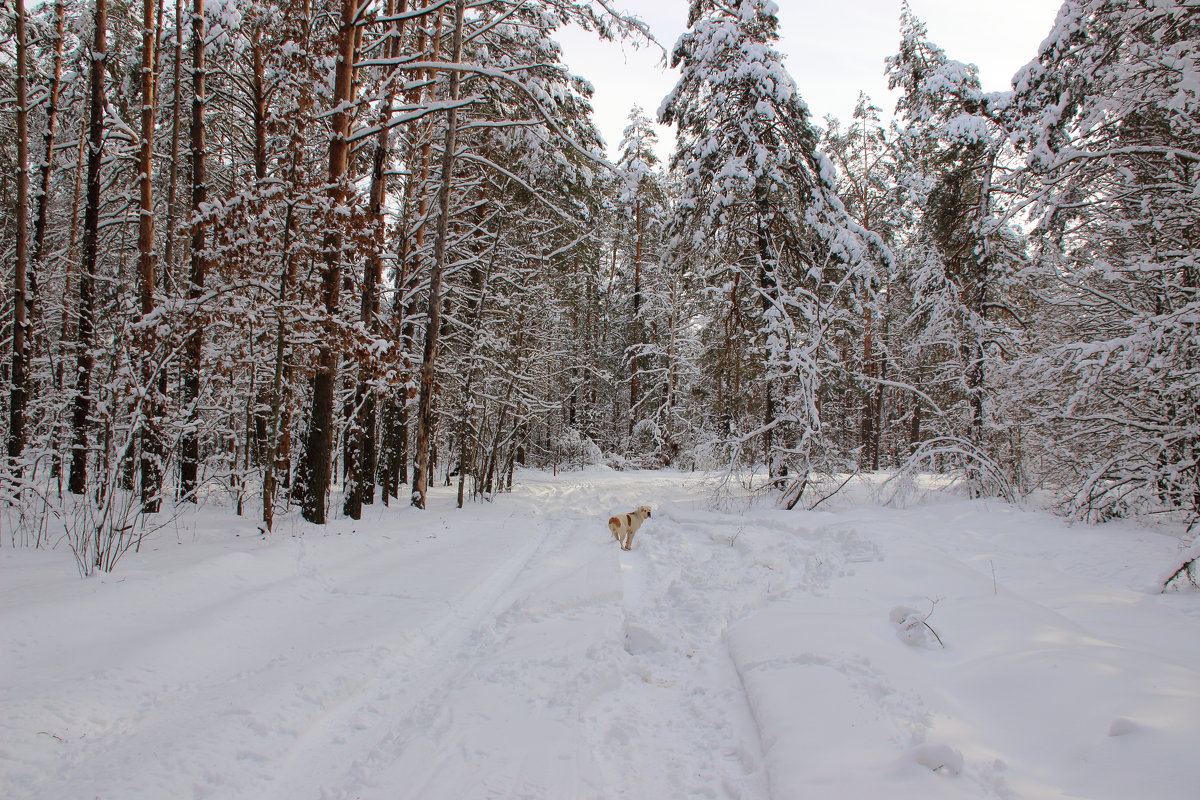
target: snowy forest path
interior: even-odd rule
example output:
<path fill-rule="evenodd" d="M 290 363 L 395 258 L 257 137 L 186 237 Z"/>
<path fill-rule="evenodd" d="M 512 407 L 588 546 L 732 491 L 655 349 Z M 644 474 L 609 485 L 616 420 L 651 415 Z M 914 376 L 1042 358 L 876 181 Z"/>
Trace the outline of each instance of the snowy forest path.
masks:
<path fill-rule="evenodd" d="M 372 745 L 379 729 L 391 730 L 391 716 L 433 694 L 448 659 L 480 624 L 545 538 L 544 530 L 485 513 L 464 512 L 462 529 L 449 530 L 445 515 L 378 509 L 373 529 L 357 535 L 349 524 L 312 535 L 241 541 L 232 553 L 228 545 L 194 550 L 186 562 L 146 575 L 133 569 L 117 577 L 70 586 L 72 599 L 25 612 L 10 603 L 1 622 L 16 644 L 0 663 L 2 673 L 30 675 L 25 683 L 0 692 L 9 727 L 47 731 L 11 754 L 17 776 L 36 787 L 33 798 L 108 796 L 151 800 L 186 795 L 192 786 L 204 787 L 197 796 L 315 798 L 350 781 L 361 768 L 355 753 Z M 43 619 L 63 612 L 78 625 L 70 636 L 51 641 Z M 122 770 L 131 760 L 146 762 L 134 777 Z M 33 766 L 49 756 L 55 768 L 38 772 Z M 22 667 L 25 657 L 50 664 L 37 669 Z"/>
<path fill-rule="evenodd" d="M 499 563 L 488 566 L 489 573 L 471 575 L 476 584 L 459 602 L 451 603 L 401 651 L 384 650 L 369 675 L 354 691 L 316 718 L 291 747 L 280 770 L 267 787 L 271 796 L 299 798 L 360 797 L 365 787 L 377 785 L 373 779 L 398 752 L 405 751 L 410 731 L 429 724 L 445 685 L 459 677 L 466 665 L 458 653 L 467 647 L 480 628 L 488 624 L 498 603 L 547 538 L 548 530 L 539 526 L 524 533 L 514 552 Z M 393 616 L 385 611 L 371 622 L 387 627 Z M 383 795 L 395 797 L 396 788 L 382 784 Z"/>
<path fill-rule="evenodd" d="M 47 604 L 35 600 L 49 586 L 35 570 L 4 589 L 0 618 L 9 647 L 0 657 L 0 671 L 22 679 L 0 690 L 7 761 L 0 783 L 29 788 L 7 796 L 61 799 L 95 795 L 150 800 L 171 796 L 393 800 L 407 798 L 667 796 L 679 776 L 669 763 L 647 764 L 636 731 L 666 740 L 685 763 L 700 763 L 726 745 L 729 733 L 723 705 L 701 712 L 695 699 L 707 693 L 737 700 L 733 672 L 692 674 L 694 647 L 656 653 L 652 667 L 637 650 L 639 625 L 663 642 L 676 624 L 666 608 L 652 613 L 655 582 L 679 583 L 667 565 L 676 557 L 655 543 L 671 527 L 670 510 L 696 506 L 705 493 L 699 479 L 673 472 L 632 474 L 597 471 L 553 477 L 530 474 L 511 496 L 452 510 L 452 490 L 438 487 L 430 512 L 375 506 L 359 524 L 344 519 L 317 531 L 284 521 L 270 539 L 253 535 L 253 521 L 210 510 L 195 517 L 195 531 L 155 541 L 119 575 L 81 582 L 63 574 Z M 625 554 L 606 530 L 606 517 L 644 503 L 660 510 Z M 714 773 L 697 784 L 700 796 L 758 798 L 762 793 L 706 792 L 722 779 Z M 754 733 L 729 751 L 753 762 Z M 73 620 L 70 635 L 51 636 L 56 618 Z M 621 698 L 655 703 L 639 711 Z M 693 688 L 697 674 L 710 683 Z"/>
<path fill-rule="evenodd" d="M 654 544 L 664 527 L 648 522 L 629 553 L 620 551 L 603 524 L 610 514 L 645 503 L 678 507 L 696 503 L 697 485 L 679 474 L 626 476 L 595 474 L 525 485 L 508 501 L 526 507 L 529 524 L 540 528 L 535 548 L 509 584 L 456 647 L 428 659 L 442 668 L 415 682 L 432 690 L 397 714 L 381 709 L 390 726 L 365 734 L 376 743 L 359 754 L 356 770 L 323 798 L 588 798 L 689 796 L 749 800 L 767 797 L 758 760 L 757 735 L 716 627 L 697 637 L 691 650 L 681 640 L 649 657 L 638 649 L 652 638 L 665 643 L 679 624 L 668 607 L 648 616 L 659 581 L 676 588 L 681 575 L 662 568 L 674 557 Z M 692 603 L 682 610 L 693 617 L 698 609 Z M 424 690 L 404 690 L 416 700 Z"/>
<path fill-rule="evenodd" d="M 1072 795 L 1118 800 L 1139 795 L 1135 783 L 1154 774 L 1170 799 L 1194 796 L 1194 719 L 1200 719 L 1198 609 L 1194 593 L 1148 594 L 1139 589 L 1174 555 L 1175 539 L 1147 529 L 1070 527 L 1051 517 L 985 501 L 937 499 L 910 509 L 889 509 L 854 500 L 815 511 L 782 511 L 726 492 L 715 511 L 709 475 L 593 469 L 554 476 L 525 472 L 513 493 L 455 510 L 453 487 L 436 487 L 429 510 L 372 507 L 364 519 L 311 528 L 286 517 L 270 539 L 255 535 L 254 522 L 210 507 L 130 557 L 121 572 L 78 581 L 64 552 L 0 550 L 0 797 L 17 799 L 480 800 L 484 798 L 765 800 L 808 796 L 818 786 L 831 796 L 937 800 Z M 653 506 L 630 551 L 621 551 L 604 524 L 609 514 Z M 906 624 L 913 613 L 933 627 Z"/>

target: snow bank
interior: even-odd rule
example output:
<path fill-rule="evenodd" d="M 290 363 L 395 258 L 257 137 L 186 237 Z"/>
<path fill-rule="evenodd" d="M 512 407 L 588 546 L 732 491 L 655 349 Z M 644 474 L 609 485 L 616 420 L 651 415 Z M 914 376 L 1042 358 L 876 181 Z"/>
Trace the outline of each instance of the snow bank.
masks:
<path fill-rule="evenodd" d="M 1004 517 L 989 517 L 978 504 L 960 504 L 948 520 L 918 508 L 919 523 L 861 526 L 880 547 L 881 557 L 817 593 L 798 586 L 795 594 L 733 625 L 726 637 L 762 735 L 773 797 L 828 796 L 909 798 L 1022 797 L 1195 797 L 1200 773 L 1191 755 L 1200 730 L 1200 649 L 1195 620 L 1179 616 L 1167 601 L 1134 590 L 1171 547 L 1166 537 L 1096 529 L 1071 530 L 1049 517 L 1004 509 Z M 945 647 L 896 635 L 900 624 L 925 616 Z M 1122 587 L 1086 576 L 1108 559 L 1126 565 Z"/>

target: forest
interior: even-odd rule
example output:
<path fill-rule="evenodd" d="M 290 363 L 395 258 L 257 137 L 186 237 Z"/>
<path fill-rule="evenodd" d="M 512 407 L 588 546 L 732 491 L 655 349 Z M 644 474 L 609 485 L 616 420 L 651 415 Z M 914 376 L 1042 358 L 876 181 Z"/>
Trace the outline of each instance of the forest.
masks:
<path fill-rule="evenodd" d="M 605 37 L 651 45 L 645 23 L 594 0 L 6 0 L 0 39 L 0 412 L 0 501 L 5 545 L 40 548 L 66 536 L 83 572 L 105 571 L 166 517 L 214 497 L 260 519 L 264 533 L 295 508 L 312 524 L 383 502 L 424 506 L 431 485 L 456 484 L 459 506 L 511 490 L 518 468 L 723 469 L 789 508 L 814 508 L 856 475 L 881 472 L 892 497 L 933 476 L 976 497 L 1043 498 L 1069 517 L 1090 521 L 1149 514 L 1200 520 L 1200 9 L 1195 0 L 1066 0 L 1040 51 L 1003 93 L 983 92 L 975 67 L 944 52 L 905 3 L 886 72 L 901 100 L 891 116 L 862 95 L 850 120 L 814 120 L 777 47 L 779 7 L 770 0 L 691 0 L 687 31 L 665 56 L 679 79 L 658 110 L 632 109 L 617 159 L 609 161 L 591 115 L 589 83 L 566 68 L 555 31 L 571 23 Z M 668 164 L 657 157 L 653 120 L 674 126 L 679 140 Z"/>

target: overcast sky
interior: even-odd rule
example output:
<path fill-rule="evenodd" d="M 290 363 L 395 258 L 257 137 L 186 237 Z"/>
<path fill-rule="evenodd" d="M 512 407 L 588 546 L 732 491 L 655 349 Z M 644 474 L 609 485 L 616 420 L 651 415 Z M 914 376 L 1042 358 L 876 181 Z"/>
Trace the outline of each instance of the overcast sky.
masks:
<path fill-rule="evenodd" d="M 883 59 L 898 49 L 900 0 L 777 0 L 781 29 L 780 49 L 787 57 L 787 66 L 818 123 L 829 113 L 843 120 L 850 118 L 860 89 L 867 92 L 887 116 L 894 110 L 895 96 L 887 91 Z M 914 13 L 926 22 L 931 40 L 945 50 L 950 58 L 978 65 L 985 91 L 1007 90 L 1013 74 L 1036 55 L 1038 45 L 1049 32 L 1062 0 L 909 0 Z M 614 157 L 630 107 L 638 103 L 652 119 L 663 97 L 675 84 L 675 73 L 664 67 L 659 49 L 601 42 L 578 29 L 559 32 L 568 66 L 596 86 L 594 101 L 599 127 Z M 615 0 L 613 8 L 626 9 L 645 20 L 668 51 L 685 28 L 688 0 Z M 663 140 L 671 139 L 667 131 L 659 130 Z M 670 144 L 664 141 L 664 155 Z"/>

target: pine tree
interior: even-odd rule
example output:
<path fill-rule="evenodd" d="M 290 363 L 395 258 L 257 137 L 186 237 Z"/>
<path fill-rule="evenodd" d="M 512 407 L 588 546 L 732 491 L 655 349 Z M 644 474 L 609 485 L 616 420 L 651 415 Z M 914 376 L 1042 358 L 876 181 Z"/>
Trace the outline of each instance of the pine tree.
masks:
<path fill-rule="evenodd" d="M 1067 0 L 1037 59 L 1018 74 L 1010 117 L 1025 158 L 1023 174 L 1041 243 L 1039 276 L 1048 305 L 1044 347 L 1028 364 L 1039 429 L 1047 441 L 1048 484 L 1067 490 L 1069 513 L 1096 519 L 1137 511 L 1181 508 L 1200 516 L 1200 267 L 1200 214 L 1194 196 L 1200 173 L 1200 96 L 1193 79 L 1200 64 L 1200 19 L 1193 2 L 1174 0 L 1152 4 L 1090 0 Z"/>
<path fill-rule="evenodd" d="M 25 423 L 28 388 L 28 271 L 29 267 L 28 232 L 29 157 L 28 152 L 28 68 L 25 0 L 16 0 L 15 12 L 16 78 L 15 82 L 17 178 L 16 197 L 15 254 L 13 288 L 13 311 L 10 406 L 9 411 L 9 426 L 6 449 L 11 471 L 18 474 L 22 469 L 19 464 L 25 445 Z"/>
<path fill-rule="evenodd" d="M 445 125 L 438 197 L 437 228 L 429 279 L 426 332 L 420 377 L 420 395 L 418 408 L 416 465 L 413 484 L 412 504 L 424 510 L 432 465 L 430 456 L 434 423 L 433 396 L 435 389 L 435 373 L 441 334 L 442 288 L 447 262 L 447 246 L 451 209 L 451 184 L 454 174 L 458 129 L 458 110 L 456 105 L 460 98 L 461 72 L 451 67 L 448 95 L 450 105 Z M 464 0 L 455 0 L 450 63 L 457 64 L 462 56 L 464 17 Z"/>
<path fill-rule="evenodd" d="M 90 61 L 86 199 L 81 266 L 79 271 L 78 310 L 76 332 L 76 377 L 73 396 L 72 439 L 69 485 L 71 493 L 81 496 L 87 489 L 91 423 L 94 357 L 92 350 L 95 332 L 95 292 L 99 265 L 101 197 L 101 171 L 105 125 L 106 82 L 105 74 L 108 55 L 107 34 L 108 23 L 107 0 L 96 0 Z"/>
<path fill-rule="evenodd" d="M 895 145 L 881 122 L 880 110 L 861 92 L 850 123 L 844 130 L 835 118 L 827 117 L 822 146 L 837 169 L 837 189 L 851 218 L 894 248 L 904 224 L 903 205 L 897 195 L 898 168 Z M 879 271 L 880 291 L 864 304 L 858 372 L 861 378 L 849 391 L 857 395 L 862 414 L 846 413 L 847 439 L 859 439 L 857 466 L 879 471 L 890 436 L 888 404 L 903 407 L 909 400 L 902 394 L 897 396 L 895 370 L 897 351 L 903 346 L 894 333 L 907 313 L 903 283 L 892 262 L 888 268 Z M 860 421 L 856 431 L 853 424 L 856 415 Z"/>
<path fill-rule="evenodd" d="M 334 348 L 343 275 L 342 252 L 345 235 L 342 228 L 349 213 L 350 190 L 347 172 L 349 167 L 351 126 L 356 87 L 354 82 L 358 4 L 357 0 L 342 0 L 337 37 L 333 105 L 333 127 L 330 138 L 328 180 L 329 184 L 330 222 L 323 241 L 323 265 L 321 277 L 321 295 L 326 317 L 325 335 L 319 343 L 305 452 L 303 515 L 309 522 L 324 523 L 326 516 L 326 502 L 331 479 L 331 465 L 334 436 L 334 397 L 339 357 Z"/>
<path fill-rule="evenodd" d="M 622 219 L 620 229 L 628 232 L 623 236 L 629 269 L 630 334 L 626 354 L 629 372 L 629 433 L 632 437 L 636 425 L 653 417 L 643 405 L 654 397 L 649 388 L 650 356 L 653 345 L 648 336 L 650 326 L 646 306 L 654 273 L 659 272 L 664 227 L 668 213 L 663 175 L 657 170 L 659 159 L 654 149 L 657 144 L 657 136 L 640 108 L 634 108 L 629 117 L 629 124 L 624 131 L 617 167 L 618 212 Z"/>
<path fill-rule="evenodd" d="M 1005 224 L 993 188 L 1008 139 L 997 120 L 999 100 L 981 93 L 976 67 L 952 60 L 927 38 L 926 28 L 903 4 L 900 53 L 888 59 L 889 86 L 903 90 L 897 109 L 902 116 L 899 139 L 902 179 L 915 217 L 904 243 L 901 267 L 914 309 L 905 336 L 909 343 L 907 381 L 924 393 L 913 408 L 910 466 L 960 472 L 973 492 L 997 491 L 1010 494 L 1020 455 L 1008 454 L 1009 467 L 1001 467 L 1007 402 L 996 395 L 1004 362 L 1020 353 L 1018 326 L 1022 321 L 1007 297 L 1007 279 L 1024 258 L 1022 239 Z"/>
<path fill-rule="evenodd" d="M 143 0 L 142 13 L 140 141 L 138 159 L 138 190 L 139 198 L 138 243 L 139 307 L 144 329 L 140 331 L 141 385 L 141 399 L 136 413 L 144 420 L 140 433 L 141 445 L 140 472 L 142 505 L 147 512 L 157 512 L 161 503 L 160 495 L 162 479 L 161 409 L 162 399 L 160 392 L 166 389 L 166 372 L 156 364 L 157 343 L 151 319 L 157 307 L 157 256 L 155 242 L 153 172 L 157 92 L 156 87 L 156 49 L 158 36 L 155 0 Z"/>
<path fill-rule="evenodd" d="M 206 122 L 206 33 L 204 0 L 193 0 L 191 20 L 191 116 L 190 120 L 191 228 L 190 261 L 187 298 L 194 307 L 202 298 L 209 269 L 209 254 L 207 250 L 207 212 L 208 192 Z M 197 405 L 199 399 L 203 353 L 203 331 L 197 326 L 188 335 L 183 381 L 182 403 L 191 420 L 183 432 L 181 444 L 180 495 L 185 501 L 196 502 L 200 476 L 200 437 L 196 429 Z"/>
<path fill-rule="evenodd" d="M 679 40 L 672 61 L 683 73 L 661 108 L 661 121 L 678 125 L 679 139 L 672 166 L 681 174 L 682 194 L 671 232 L 673 257 L 729 266 L 709 273 L 709 285 L 728 299 L 724 330 L 711 339 L 719 354 L 713 382 L 724 394 L 715 399 L 725 420 L 719 432 L 736 454 L 758 440 L 771 485 L 782 492 L 786 506 L 793 507 L 804 494 L 814 473 L 829 473 L 838 459 L 824 432 L 820 407 L 823 381 L 839 358 L 831 334 L 845 312 L 874 281 L 870 243 L 878 248 L 879 240 L 849 219 L 833 188 L 834 168 L 817 148 L 818 136 L 808 119 L 808 111 L 773 44 L 778 39 L 776 5 L 768 0 L 743 0 L 734 6 L 694 0 L 689 17 L 689 31 Z"/>

